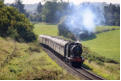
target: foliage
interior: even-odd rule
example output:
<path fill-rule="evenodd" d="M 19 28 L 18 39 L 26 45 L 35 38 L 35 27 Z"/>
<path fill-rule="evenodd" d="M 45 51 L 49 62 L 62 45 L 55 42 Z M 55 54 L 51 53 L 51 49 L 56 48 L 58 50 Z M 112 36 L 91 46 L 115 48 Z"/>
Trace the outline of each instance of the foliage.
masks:
<path fill-rule="evenodd" d="M 43 5 L 42 18 L 43 21 L 48 23 L 52 23 L 56 21 L 55 18 L 56 13 L 55 13 L 57 9 L 57 3 L 55 2 L 46 2 L 44 6 Z"/>
<path fill-rule="evenodd" d="M 71 14 L 71 11 L 73 7 L 69 7 L 69 3 L 63 2 L 62 2 L 50 1 L 52 2 L 48 1 L 43 5 L 40 4 L 42 3 L 39 3 L 37 8 L 38 14 L 42 14 L 37 16 L 40 17 L 41 17 L 42 20 L 47 23 L 59 23 L 57 22 L 62 21 L 61 18 L 65 16 L 69 16 L 67 15 Z M 120 6 L 115 4 L 107 4 L 103 3 L 100 5 L 104 6 L 103 11 L 105 19 L 105 25 L 114 25 L 119 26 L 120 24 Z M 91 3 L 84 3 L 85 5 L 88 4 L 93 4 Z M 92 3 L 95 4 L 97 3 Z M 99 7 L 94 7 L 97 8 Z"/>
<path fill-rule="evenodd" d="M 30 13 L 28 11 L 28 18 L 33 22 L 42 22 L 42 11 L 43 5 L 40 3 L 42 2 L 38 3 L 36 12 L 32 13 L 34 12 Z"/>
<path fill-rule="evenodd" d="M 18 10 L 14 8 L 9 6 L 10 7 L 5 6 L 1 1 L 0 4 L 0 36 L 4 37 L 8 37 L 8 36 L 13 38 L 17 40 L 17 41 L 21 41 L 30 42 L 36 40 L 36 36 L 35 35 L 32 31 L 33 31 L 33 27 L 29 20 L 26 18 L 24 14 L 19 13 L 19 12 Z"/>
<path fill-rule="evenodd" d="M 107 6 L 104 6 L 104 12 L 106 13 L 104 13 L 106 20 L 106 25 L 113 25 L 120 26 L 120 5 L 115 5 L 111 4 Z"/>
<path fill-rule="evenodd" d="M 29 14 L 28 18 L 33 22 L 41 22 L 42 20 L 41 13 L 35 13 L 33 14 Z"/>
<path fill-rule="evenodd" d="M 106 6 L 104 6 L 104 13 L 106 21 L 105 24 L 107 25 L 111 25 L 120 26 L 120 5 L 116 5 L 110 4 Z"/>
<path fill-rule="evenodd" d="M 40 2 L 37 7 L 37 12 L 40 14 L 42 11 L 42 7 L 43 7 L 41 3 L 42 2 Z"/>
<path fill-rule="evenodd" d="M 18 9 L 21 13 L 25 13 L 24 5 L 22 4 L 21 0 L 16 0 L 15 4 L 10 5 Z"/>
<path fill-rule="evenodd" d="M 42 13 L 42 20 L 47 23 L 58 23 L 61 17 L 65 14 L 67 13 L 65 12 L 69 11 L 65 9 L 68 7 L 68 3 L 62 2 L 64 3 L 60 3 L 53 1 L 55 2 L 51 2 L 47 1 L 43 6 Z"/>

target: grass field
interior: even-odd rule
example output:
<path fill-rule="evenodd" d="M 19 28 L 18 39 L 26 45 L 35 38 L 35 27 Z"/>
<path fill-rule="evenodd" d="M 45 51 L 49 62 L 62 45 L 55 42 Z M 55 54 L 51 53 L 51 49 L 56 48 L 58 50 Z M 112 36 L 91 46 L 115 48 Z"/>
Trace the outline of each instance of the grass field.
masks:
<path fill-rule="evenodd" d="M 45 35 L 57 36 L 58 34 L 58 32 L 57 25 L 46 24 L 44 23 L 38 23 L 40 24 L 35 24 L 34 27 L 35 27 L 34 30 L 35 34 L 40 35 L 42 34 Z"/>
<path fill-rule="evenodd" d="M 38 44 L 32 43 L 18 43 L 17 41 L 15 45 L 15 42 L 11 39 L 4 39 L 0 37 L 0 43 L 1 41 L 0 48 L 1 46 L 0 51 L 0 80 L 31 80 L 43 80 L 47 79 L 48 80 L 52 80 L 57 79 L 55 80 L 68 79 L 78 79 L 78 78 L 71 75 L 66 72 L 68 71 L 66 71 L 60 67 L 45 53 Z M 13 52 L 15 46 L 16 44 L 16 50 Z"/>
<path fill-rule="evenodd" d="M 106 56 L 105 57 L 113 59 L 119 62 L 120 60 L 120 30 L 113 30 L 115 31 L 103 32 L 105 33 L 96 34 L 96 38 L 91 40 L 81 42 L 84 43 L 82 44 L 88 47 L 93 51 L 94 51 L 100 55 L 102 56 Z"/>
<path fill-rule="evenodd" d="M 115 29 L 120 29 L 120 27 L 118 26 L 98 26 L 97 28 L 96 26 L 96 31 L 100 31 L 108 29 L 117 28 Z"/>

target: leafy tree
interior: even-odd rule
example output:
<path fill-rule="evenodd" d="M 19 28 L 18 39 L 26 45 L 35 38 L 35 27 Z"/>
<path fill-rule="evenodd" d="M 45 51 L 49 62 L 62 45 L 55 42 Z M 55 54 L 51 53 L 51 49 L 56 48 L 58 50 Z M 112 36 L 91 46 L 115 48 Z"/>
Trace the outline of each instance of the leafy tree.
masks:
<path fill-rule="evenodd" d="M 29 15 L 24 8 L 24 3 L 23 5 L 21 0 L 16 0 L 15 4 L 10 5 L 16 8 L 22 13 L 26 15 L 27 18 Z"/>
<path fill-rule="evenodd" d="M 37 7 L 37 12 L 40 13 L 42 12 L 42 6 L 41 2 L 40 2 Z"/>
<path fill-rule="evenodd" d="M 14 7 L 16 7 L 21 13 L 25 13 L 24 5 L 22 4 L 21 0 L 16 0 Z"/>
<path fill-rule="evenodd" d="M 44 6 L 43 5 L 42 16 L 42 20 L 48 23 L 54 23 L 56 20 L 55 16 L 56 17 L 57 6 L 58 6 L 56 2 L 48 2 L 50 1 L 46 2 Z"/>
<path fill-rule="evenodd" d="M 120 24 L 120 6 L 119 5 L 109 4 L 110 5 L 106 5 L 104 8 L 104 13 L 106 21 L 105 24 L 108 25 L 115 25 L 119 26 Z"/>
<path fill-rule="evenodd" d="M 36 36 L 33 32 L 33 26 L 30 22 L 25 16 L 25 15 L 20 13 L 18 10 L 13 7 L 9 6 L 10 7 L 5 6 L 0 0 L 0 36 L 5 37 L 11 37 L 17 40 L 18 41 L 24 42 L 23 41 L 27 42 L 31 42 L 35 40 L 36 40 Z"/>

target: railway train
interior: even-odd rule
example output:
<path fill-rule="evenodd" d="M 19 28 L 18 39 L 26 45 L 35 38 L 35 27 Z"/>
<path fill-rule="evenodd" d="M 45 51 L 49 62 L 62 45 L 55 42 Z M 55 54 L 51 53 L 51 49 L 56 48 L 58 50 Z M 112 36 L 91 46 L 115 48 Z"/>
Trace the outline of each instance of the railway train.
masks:
<path fill-rule="evenodd" d="M 55 37 L 51 36 L 44 35 L 40 35 L 39 38 L 39 43 L 43 45 L 45 45 L 50 48 L 54 50 L 56 52 L 63 57 L 64 61 L 72 65 L 73 66 L 81 66 L 83 64 L 84 60 L 84 59 L 81 55 L 83 51 L 82 49 L 82 45 L 80 43 L 76 42 L 74 42 L 70 41 Z"/>

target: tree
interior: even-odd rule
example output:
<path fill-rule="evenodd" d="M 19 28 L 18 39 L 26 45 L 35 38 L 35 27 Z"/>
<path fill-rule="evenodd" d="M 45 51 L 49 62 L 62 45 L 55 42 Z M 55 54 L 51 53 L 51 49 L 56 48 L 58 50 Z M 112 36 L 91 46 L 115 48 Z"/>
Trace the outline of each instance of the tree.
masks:
<path fill-rule="evenodd" d="M 35 40 L 36 40 L 36 36 L 33 32 L 33 26 L 30 22 L 25 16 L 25 15 L 20 13 L 16 8 L 9 6 L 8 7 L 3 4 L 4 3 L 0 1 L 0 36 L 5 37 L 10 37 L 16 39 L 18 41 L 24 42 L 23 41 L 27 42 L 31 42 Z"/>
<path fill-rule="evenodd" d="M 21 0 L 16 0 L 15 4 L 11 5 L 17 8 L 21 13 L 25 13 L 24 5 L 23 5 Z"/>
<path fill-rule="evenodd" d="M 108 25 L 115 25 L 120 26 L 120 6 L 118 5 L 113 4 L 109 4 L 109 5 L 104 6 L 104 15 L 106 20 L 105 24 Z"/>
<path fill-rule="evenodd" d="M 24 3 L 23 5 L 21 0 L 16 0 L 15 4 L 12 4 L 10 5 L 18 9 L 19 11 L 20 12 L 26 15 L 27 18 L 29 15 L 24 8 Z"/>
<path fill-rule="evenodd" d="M 48 23 L 55 23 L 56 21 L 56 13 L 58 6 L 57 2 L 48 2 L 50 1 L 46 2 L 44 6 L 43 5 L 42 14 L 42 20 Z"/>
<path fill-rule="evenodd" d="M 41 2 L 40 2 L 37 7 L 37 12 L 40 13 L 42 12 L 42 6 Z"/>

